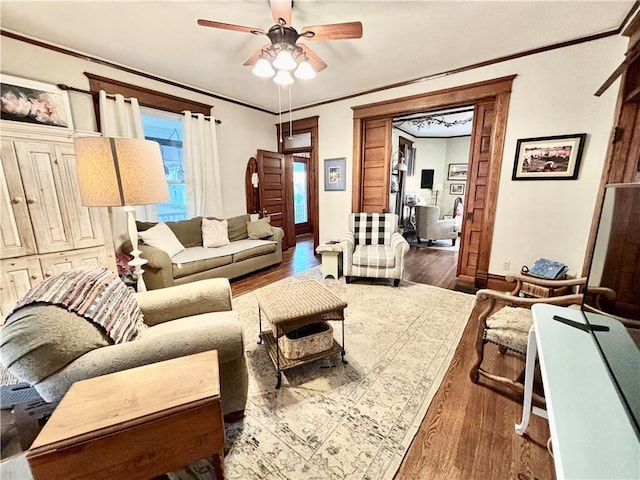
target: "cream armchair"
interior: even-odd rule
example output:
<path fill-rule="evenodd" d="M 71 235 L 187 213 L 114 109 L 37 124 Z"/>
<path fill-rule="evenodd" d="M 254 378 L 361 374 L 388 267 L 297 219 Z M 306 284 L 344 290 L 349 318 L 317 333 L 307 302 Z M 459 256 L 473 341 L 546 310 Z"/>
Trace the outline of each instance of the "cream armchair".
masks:
<path fill-rule="evenodd" d="M 458 235 L 459 228 L 454 219 L 448 219 L 440 220 L 440 208 L 437 206 L 424 206 L 418 205 L 415 208 L 416 222 L 416 238 L 419 244 L 423 238 L 429 241 L 448 239 L 452 239 L 452 245 L 455 245 Z"/>
<path fill-rule="evenodd" d="M 62 307 L 39 303 L 26 306 L 8 316 L 0 333 L 0 361 L 18 380 L 32 384 L 45 401 L 54 403 L 61 399 L 74 382 L 147 364 L 214 349 L 218 351 L 223 412 L 229 421 L 243 416 L 248 390 L 248 373 L 244 350 L 243 328 L 232 308 L 230 285 L 228 279 L 210 279 L 172 287 L 135 294 L 146 327 L 138 339 L 116 344 L 95 324 Z"/>
<path fill-rule="evenodd" d="M 404 258 L 410 247 L 408 243 L 398 231 L 398 216 L 394 214 L 362 213 L 351 213 L 349 217 L 349 232 L 344 235 L 340 241 L 343 252 L 343 271 L 347 284 L 354 277 L 381 278 L 389 278 L 394 280 L 394 286 L 398 286 L 404 271 Z"/>

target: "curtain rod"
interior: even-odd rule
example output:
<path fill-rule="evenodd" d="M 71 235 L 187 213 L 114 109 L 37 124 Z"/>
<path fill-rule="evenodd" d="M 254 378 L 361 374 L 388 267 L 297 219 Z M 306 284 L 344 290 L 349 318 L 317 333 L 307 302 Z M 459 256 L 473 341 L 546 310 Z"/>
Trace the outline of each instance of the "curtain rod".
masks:
<path fill-rule="evenodd" d="M 57 87 L 63 90 L 71 91 L 75 92 L 82 93 L 93 96 L 98 95 L 98 92 L 94 92 L 89 90 L 82 89 L 75 87 L 69 86 L 65 84 L 57 84 Z M 106 96 L 111 98 L 115 98 L 115 94 L 108 94 L 107 92 Z M 223 122 L 217 118 L 215 121 L 216 124 L 220 124 Z M 125 99 L 125 103 L 130 103 L 130 99 Z M 197 119 L 197 117 L 194 113 L 190 116 Z M 210 120 L 210 117 L 205 117 L 205 120 Z"/>

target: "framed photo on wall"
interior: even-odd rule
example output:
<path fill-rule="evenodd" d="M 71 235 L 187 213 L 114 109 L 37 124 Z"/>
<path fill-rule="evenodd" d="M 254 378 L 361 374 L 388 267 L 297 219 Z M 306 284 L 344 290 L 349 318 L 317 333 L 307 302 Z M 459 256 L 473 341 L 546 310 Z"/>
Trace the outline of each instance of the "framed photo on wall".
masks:
<path fill-rule="evenodd" d="M 468 164 L 449 164 L 448 169 L 448 175 L 447 180 L 458 181 L 466 181 L 468 172 Z"/>
<path fill-rule="evenodd" d="M 330 191 L 334 190 L 336 191 L 345 190 L 346 172 L 346 157 L 330 159 L 325 159 L 324 164 L 324 171 L 325 191 Z"/>
<path fill-rule="evenodd" d="M 563 135 L 521 139 L 517 140 L 516 152 L 513 171 L 512 180 L 568 180 L 577 179 L 586 133 Z"/>
<path fill-rule="evenodd" d="M 67 91 L 59 89 L 56 85 L 21 78 L 8 75 L 0 74 L 0 118 L 4 120 L 57 127 L 73 130 L 71 111 Z"/>
<path fill-rule="evenodd" d="M 454 183 L 450 184 L 450 194 L 453 195 L 464 195 L 465 191 L 465 184 L 459 184 Z"/>

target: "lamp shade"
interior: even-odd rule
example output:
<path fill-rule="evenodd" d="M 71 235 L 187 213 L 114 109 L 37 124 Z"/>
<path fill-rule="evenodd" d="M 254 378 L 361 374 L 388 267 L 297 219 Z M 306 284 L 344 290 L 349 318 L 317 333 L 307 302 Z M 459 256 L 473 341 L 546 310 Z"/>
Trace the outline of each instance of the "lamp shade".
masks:
<path fill-rule="evenodd" d="M 74 139 L 78 178 L 82 204 L 86 206 L 128 206 L 160 203 L 169 199 L 169 195 L 160 148 L 157 142 L 141 139 L 100 137 L 83 137 Z"/>

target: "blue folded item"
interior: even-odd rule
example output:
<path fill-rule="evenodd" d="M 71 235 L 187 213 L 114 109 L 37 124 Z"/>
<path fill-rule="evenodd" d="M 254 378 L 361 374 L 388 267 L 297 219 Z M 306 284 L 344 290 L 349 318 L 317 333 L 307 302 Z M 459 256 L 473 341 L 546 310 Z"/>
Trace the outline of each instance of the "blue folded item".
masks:
<path fill-rule="evenodd" d="M 569 268 L 563 263 L 543 258 L 539 258 L 530 269 L 526 265 L 522 269 L 522 273 L 528 275 L 550 280 L 563 278 Z"/>

